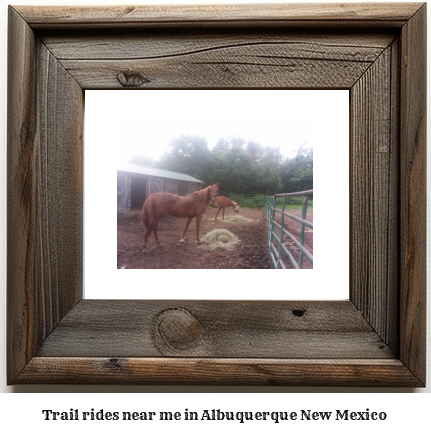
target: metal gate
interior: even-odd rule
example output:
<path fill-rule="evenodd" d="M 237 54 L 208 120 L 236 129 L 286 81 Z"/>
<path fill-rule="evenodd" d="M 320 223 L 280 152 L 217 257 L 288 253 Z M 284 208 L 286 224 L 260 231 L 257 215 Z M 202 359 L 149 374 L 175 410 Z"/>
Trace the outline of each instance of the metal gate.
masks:
<path fill-rule="evenodd" d="M 272 268 L 281 268 L 286 269 L 286 258 L 287 256 L 295 269 L 302 269 L 304 256 L 313 264 L 313 256 L 311 252 L 306 249 L 304 245 L 305 227 L 313 229 L 313 223 L 306 220 L 306 216 L 309 197 L 313 195 L 313 190 L 299 192 L 280 194 L 265 197 L 265 207 L 268 224 L 268 234 L 270 259 Z M 286 204 L 290 196 L 304 196 L 302 208 L 302 219 L 296 216 L 286 212 Z M 287 221 L 286 217 L 301 223 L 300 238 L 297 238 L 287 230 Z M 286 245 L 286 240 L 291 240 L 300 251 L 298 261 L 294 258 L 291 252 Z M 282 199 L 282 204 L 281 209 L 277 208 L 277 198 Z M 277 213 L 281 214 L 281 222 L 279 223 L 274 219 Z"/>

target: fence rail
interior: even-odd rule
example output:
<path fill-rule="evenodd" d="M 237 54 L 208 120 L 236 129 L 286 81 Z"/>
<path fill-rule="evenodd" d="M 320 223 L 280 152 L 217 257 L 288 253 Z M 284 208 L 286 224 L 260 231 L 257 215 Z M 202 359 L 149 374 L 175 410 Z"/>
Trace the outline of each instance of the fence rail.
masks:
<path fill-rule="evenodd" d="M 306 216 L 309 198 L 313 196 L 313 189 L 308 191 L 280 194 L 265 197 L 265 208 L 268 224 L 268 234 L 270 261 L 273 268 L 281 268 L 286 269 L 285 256 L 289 259 L 292 265 L 295 269 L 302 269 L 304 256 L 313 264 L 313 254 L 304 246 L 305 234 L 305 227 L 313 229 L 313 223 L 306 220 Z M 286 205 L 290 197 L 303 196 L 302 214 L 302 218 L 286 212 Z M 285 217 L 289 218 L 301 224 L 300 236 L 299 239 L 287 230 L 287 224 Z M 292 253 L 285 244 L 286 237 L 291 240 L 299 250 L 299 260 L 295 259 Z M 277 198 L 282 198 L 282 206 L 281 211 L 277 206 Z M 275 214 L 281 214 L 281 220 L 279 224 L 276 220 Z M 277 248 L 275 241 L 279 244 Z M 277 234 L 274 228 L 278 229 Z"/>

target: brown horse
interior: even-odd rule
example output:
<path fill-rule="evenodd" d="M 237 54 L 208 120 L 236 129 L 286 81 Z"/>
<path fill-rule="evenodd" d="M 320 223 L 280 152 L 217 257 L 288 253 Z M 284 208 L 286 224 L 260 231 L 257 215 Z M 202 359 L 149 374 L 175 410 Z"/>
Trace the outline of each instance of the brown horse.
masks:
<path fill-rule="evenodd" d="M 224 216 L 225 208 L 230 205 L 237 214 L 239 211 L 239 207 L 238 203 L 232 201 L 224 196 L 218 196 L 216 199 L 216 203 L 214 204 L 210 202 L 209 205 L 212 207 L 216 208 L 218 207 L 219 209 L 216 215 L 215 220 L 216 220 L 221 209 L 222 211 L 222 220 L 224 220 Z"/>
<path fill-rule="evenodd" d="M 144 204 L 140 216 L 145 232 L 143 246 L 143 252 L 146 252 L 148 238 L 151 232 L 154 231 L 155 240 L 157 245 L 161 245 L 157 232 L 158 228 L 158 224 L 162 217 L 167 214 L 178 217 L 187 217 L 188 219 L 180 241 L 184 242 L 184 236 L 193 218 L 196 217 L 196 239 L 199 244 L 199 229 L 201 220 L 206 210 L 207 205 L 211 202 L 215 204 L 218 193 L 218 182 L 201 190 L 185 196 L 181 196 L 166 192 L 160 192 L 150 195 Z"/>

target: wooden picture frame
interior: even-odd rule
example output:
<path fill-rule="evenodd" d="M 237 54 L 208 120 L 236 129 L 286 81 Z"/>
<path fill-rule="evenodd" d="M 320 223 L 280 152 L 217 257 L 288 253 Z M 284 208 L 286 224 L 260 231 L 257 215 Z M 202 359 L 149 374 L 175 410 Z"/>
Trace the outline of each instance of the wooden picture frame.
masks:
<path fill-rule="evenodd" d="M 7 384 L 36 383 L 263 385 L 386 386 L 421 387 L 425 385 L 426 259 L 426 70 L 426 3 L 361 3 L 353 4 L 317 4 L 125 7 L 9 7 L 7 174 Z M 86 300 L 82 298 L 83 263 L 82 166 L 84 89 L 161 88 L 237 88 L 350 89 L 350 299 L 345 301 L 223 301 L 176 300 L 142 301 Z"/>

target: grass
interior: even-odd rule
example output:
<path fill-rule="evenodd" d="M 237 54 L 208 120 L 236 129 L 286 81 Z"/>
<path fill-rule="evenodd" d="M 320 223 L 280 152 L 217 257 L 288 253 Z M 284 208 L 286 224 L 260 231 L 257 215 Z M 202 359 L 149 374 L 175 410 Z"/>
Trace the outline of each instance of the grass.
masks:
<path fill-rule="evenodd" d="M 257 195 L 235 194 L 225 194 L 228 198 L 239 204 L 240 208 L 258 208 L 265 209 L 265 195 Z M 294 196 L 289 198 L 287 205 L 286 203 L 286 208 L 291 209 L 295 209 L 302 208 L 303 201 L 303 197 L 299 196 Z M 277 197 L 277 208 L 282 208 L 282 199 Z M 313 207 L 313 200 L 309 199 L 308 207 L 311 208 Z"/>

